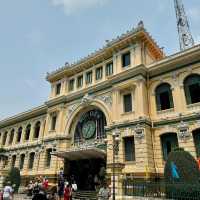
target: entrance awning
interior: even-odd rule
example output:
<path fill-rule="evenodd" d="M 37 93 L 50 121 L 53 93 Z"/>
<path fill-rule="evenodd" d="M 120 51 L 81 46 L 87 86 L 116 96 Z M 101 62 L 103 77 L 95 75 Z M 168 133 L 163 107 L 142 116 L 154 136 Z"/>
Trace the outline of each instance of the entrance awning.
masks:
<path fill-rule="evenodd" d="M 61 158 L 65 158 L 71 161 L 76 160 L 90 159 L 99 158 L 105 159 L 106 155 L 106 153 L 105 151 L 98 148 L 92 147 L 93 148 L 81 149 L 74 149 L 67 151 L 59 151 L 53 152 L 50 154 Z"/>

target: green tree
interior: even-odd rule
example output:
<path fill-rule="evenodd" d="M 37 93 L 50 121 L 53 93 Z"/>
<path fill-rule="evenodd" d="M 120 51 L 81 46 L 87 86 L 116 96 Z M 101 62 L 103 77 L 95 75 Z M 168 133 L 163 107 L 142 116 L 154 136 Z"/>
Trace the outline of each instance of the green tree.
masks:
<path fill-rule="evenodd" d="M 18 192 L 19 187 L 21 182 L 20 170 L 18 168 L 14 167 L 15 168 L 11 168 L 11 170 L 9 172 L 7 178 L 6 176 L 5 184 L 8 182 L 10 182 L 12 187 L 13 187 L 14 191 L 17 192 Z"/>
<path fill-rule="evenodd" d="M 199 185 L 200 177 L 200 171 L 197 162 L 190 153 L 186 151 L 185 152 L 183 148 L 177 148 L 168 155 L 168 158 L 165 165 L 164 174 L 166 185 L 166 190 L 167 198 L 179 199 L 181 195 L 181 199 L 187 199 L 191 198 L 196 197 L 195 195 L 199 192 L 200 184 Z"/>

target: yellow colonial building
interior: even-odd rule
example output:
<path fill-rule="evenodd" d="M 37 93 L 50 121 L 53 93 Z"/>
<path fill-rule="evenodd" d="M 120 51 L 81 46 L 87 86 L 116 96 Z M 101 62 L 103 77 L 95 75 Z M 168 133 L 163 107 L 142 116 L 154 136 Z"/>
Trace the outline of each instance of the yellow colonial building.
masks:
<path fill-rule="evenodd" d="M 73 64 L 66 64 L 54 72 L 48 73 L 46 78 L 51 86 L 51 92 L 49 97 L 43 105 L 28 111 L 0 121 L 0 147 L 6 149 L 7 160 L 0 160 L 0 171 L 6 170 L 13 166 L 20 168 L 24 184 L 33 177 L 41 175 L 47 176 L 50 181 L 55 183 L 59 171 L 62 166 L 66 177 L 73 175 L 80 189 L 87 190 L 88 183 L 98 174 L 102 167 L 106 167 L 108 180 L 112 176 L 113 168 L 113 159 L 115 160 L 116 184 L 116 191 L 119 197 L 122 193 L 122 181 L 128 177 L 136 178 L 162 178 L 165 161 L 169 152 L 176 146 L 182 147 L 189 152 L 196 158 L 200 155 L 200 46 L 198 45 L 170 56 L 165 55 L 140 22 L 137 27 L 106 43 L 104 47 Z"/>

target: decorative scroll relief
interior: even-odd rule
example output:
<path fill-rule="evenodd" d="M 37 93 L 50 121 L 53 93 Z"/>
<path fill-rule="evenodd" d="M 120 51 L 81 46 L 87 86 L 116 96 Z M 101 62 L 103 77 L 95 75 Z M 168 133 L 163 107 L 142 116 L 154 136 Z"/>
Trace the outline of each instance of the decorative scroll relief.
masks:
<path fill-rule="evenodd" d="M 81 102 L 74 104 L 69 106 L 67 112 L 67 120 L 70 116 L 72 112 L 73 113 L 79 106 L 87 106 L 92 103 L 92 100 L 93 102 L 96 98 L 96 100 L 100 100 L 103 101 L 110 109 L 112 106 L 112 96 L 111 94 L 95 97 L 91 95 L 87 94 L 82 98 Z"/>
<path fill-rule="evenodd" d="M 94 99 L 93 96 L 92 96 L 88 94 L 84 95 L 84 96 L 81 101 L 80 105 L 85 106 L 89 105 L 92 101 Z"/>
<path fill-rule="evenodd" d="M 67 112 L 67 118 L 69 118 L 70 114 L 81 104 L 74 104 L 70 106 L 69 105 Z"/>
<path fill-rule="evenodd" d="M 107 94 L 109 95 L 100 96 L 96 98 L 102 101 L 110 108 L 112 107 L 112 104 L 113 102 L 111 94 Z"/>
<path fill-rule="evenodd" d="M 105 144 L 103 137 L 102 139 L 88 140 L 87 142 L 87 140 L 79 142 L 73 143 L 73 145 L 72 143 L 73 147 L 72 149 L 77 150 L 82 150 L 90 148 L 97 147 L 98 145 Z"/>
<path fill-rule="evenodd" d="M 177 126 L 178 130 L 178 135 L 181 140 L 186 139 L 190 137 L 189 129 L 189 125 L 185 122 L 181 121 L 179 125 Z"/>

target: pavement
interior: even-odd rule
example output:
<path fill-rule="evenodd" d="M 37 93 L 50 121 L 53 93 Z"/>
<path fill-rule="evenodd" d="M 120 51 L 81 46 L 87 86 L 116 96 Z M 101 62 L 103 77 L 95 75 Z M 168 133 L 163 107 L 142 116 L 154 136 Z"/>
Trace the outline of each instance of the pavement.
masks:
<path fill-rule="evenodd" d="M 27 197 L 27 195 L 21 194 L 20 194 L 15 194 L 14 196 L 14 200 L 30 200 L 33 198 Z"/>

